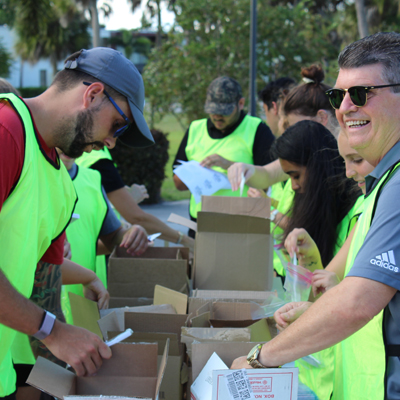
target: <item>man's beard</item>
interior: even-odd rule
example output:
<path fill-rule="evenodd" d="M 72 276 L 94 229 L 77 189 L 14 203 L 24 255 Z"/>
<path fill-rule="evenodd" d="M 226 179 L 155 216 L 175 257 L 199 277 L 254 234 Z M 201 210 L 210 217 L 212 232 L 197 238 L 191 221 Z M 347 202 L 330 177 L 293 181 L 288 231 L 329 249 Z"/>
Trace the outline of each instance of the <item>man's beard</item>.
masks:
<path fill-rule="evenodd" d="M 62 142 L 58 147 L 68 156 L 72 158 L 79 158 L 83 153 L 87 146 L 95 144 L 99 147 L 103 147 L 103 144 L 99 142 L 93 142 L 93 120 L 94 110 L 88 110 L 84 111 L 81 111 L 78 115 L 75 122 L 71 121 L 66 121 L 60 126 L 58 128 L 56 133 Z"/>

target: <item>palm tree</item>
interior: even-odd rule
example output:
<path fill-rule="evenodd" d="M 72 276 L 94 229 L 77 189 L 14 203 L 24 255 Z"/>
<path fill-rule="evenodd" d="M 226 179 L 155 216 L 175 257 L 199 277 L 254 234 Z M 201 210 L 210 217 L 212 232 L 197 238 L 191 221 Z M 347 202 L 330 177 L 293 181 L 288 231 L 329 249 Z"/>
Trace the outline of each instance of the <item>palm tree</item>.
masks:
<path fill-rule="evenodd" d="M 367 13 L 364 0 L 355 0 L 356 11 L 357 15 L 357 22 L 360 39 L 366 36 L 368 36 L 368 30 Z"/>
<path fill-rule="evenodd" d="M 14 26 L 17 34 L 17 40 L 15 46 L 16 52 L 21 56 L 22 60 L 34 63 L 43 58 L 50 58 L 54 75 L 57 71 L 57 62 L 61 60 L 69 54 L 83 47 L 87 47 L 90 41 L 90 37 L 87 31 L 88 23 L 83 14 L 78 11 L 73 3 L 68 0 L 13 0 L 13 3 L 16 8 L 16 14 Z"/>
<path fill-rule="evenodd" d="M 154 18 L 155 15 L 157 15 L 157 27 L 156 44 L 157 48 L 161 46 L 161 42 L 163 31 L 162 27 L 161 12 L 161 3 L 166 2 L 168 7 L 172 7 L 176 0 L 146 0 L 146 8 L 150 14 L 151 18 Z M 129 0 L 131 4 L 132 11 L 134 11 L 141 6 L 142 0 Z"/>
<path fill-rule="evenodd" d="M 100 35 L 99 14 L 97 4 L 97 0 L 76 0 L 76 3 L 81 5 L 83 8 L 89 12 L 92 30 L 93 40 L 93 47 L 99 47 L 101 44 Z M 104 1 L 100 9 L 106 17 L 112 13 L 112 9 L 110 4 Z"/>

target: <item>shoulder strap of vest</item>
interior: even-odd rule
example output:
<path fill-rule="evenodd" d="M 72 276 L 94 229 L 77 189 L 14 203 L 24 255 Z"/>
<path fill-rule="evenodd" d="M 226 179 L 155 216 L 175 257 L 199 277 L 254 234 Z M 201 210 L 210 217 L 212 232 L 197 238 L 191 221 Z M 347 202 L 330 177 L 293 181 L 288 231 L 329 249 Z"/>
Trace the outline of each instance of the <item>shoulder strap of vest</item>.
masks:
<path fill-rule="evenodd" d="M 391 178 L 392 176 L 392 174 L 399 165 L 400 161 L 400 160 L 397 160 L 389 169 L 388 168 L 389 172 L 384 181 L 380 186 L 378 190 L 376 195 L 374 204 L 373 209 L 371 214 L 371 218 L 370 225 L 371 225 L 375 214 L 378 201 L 378 199 L 384 187 Z"/>

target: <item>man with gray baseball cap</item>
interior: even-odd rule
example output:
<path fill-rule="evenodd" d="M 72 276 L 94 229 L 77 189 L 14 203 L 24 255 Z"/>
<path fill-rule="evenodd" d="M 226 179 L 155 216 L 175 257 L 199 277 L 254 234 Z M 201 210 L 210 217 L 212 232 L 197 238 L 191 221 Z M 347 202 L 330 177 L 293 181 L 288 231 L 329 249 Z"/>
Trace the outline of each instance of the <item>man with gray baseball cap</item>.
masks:
<path fill-rule="evenodd" d="M 268 151 L 274 139 L 273 134 L 265 123 L 259 118 L 246 115 L 243 110 L 245 102 L 240 84 L 235 80 L 225 75 L 212 81 L 207 90 L 204 112 L 209 114 L 209 118 L 193 121 L 190 125 L 181 143 L 175 159 L 174 166 L 179 159 L 185 161 L 194 160 L 199 161 L 202 166 L 215 169 L 217 171 L 225 173 L 229 166 L 236 162 L 243 162 L 248 159 L 250 164 L 259 165 L 266 161 L 272 161 Z M 190 202 L 190 215 L 192 220 L 196 220 L 198 212 L 201 208 L 201 203 L 196 203 L 192 195 Z M 214 195 L 223 196 L 240 196 L 240 191 L 220 190 Z M 174 183 L 178 190 L 188 190 L 187 186 L 174 174 Z M 189 232 L 193 236 L 194 232 Z"/>
<path fill-rule="evenodd" d="M 63 258 L 64 230 L 70 220 L 77 199 L 74 188 L 65 168 L 58 158 L 55 148 L 59 148 L 68 156 L 75 158 L 94 149 L 113 148 L 119 136 L 127 145 L 142 147 L 153 144 L 153 139 L 143 117 L 144 93 L 142 78 L 133 64 L 117 51 L 106 48 L 97 48 L 90 50 L 81 50 L 68 58 L 64 69 L 57 74 L 52 84 L 45 92 L 34 98 L 22 99 L 14 94 L 0 94 L 0 250 L 3 255 L 0 267 L 0 303 L 7 306 L 0 310 L 0 399 L 15 399 L 15 373 L 12 363 L 10 349 L 17 331 L 33 336 L 41 340 L 56 357 L 71 365 L 79 376 L 94 374 L 100 367 L 103 360 L 111 357 L 111 350 L 99 337 L 84 329 L 60 322 L 49 312 L 42 309 L 29 300 L 33 287 L 37 263 L 45 256 L 57 261 L 48 261 L 53 264 L 61 265 Z"/>

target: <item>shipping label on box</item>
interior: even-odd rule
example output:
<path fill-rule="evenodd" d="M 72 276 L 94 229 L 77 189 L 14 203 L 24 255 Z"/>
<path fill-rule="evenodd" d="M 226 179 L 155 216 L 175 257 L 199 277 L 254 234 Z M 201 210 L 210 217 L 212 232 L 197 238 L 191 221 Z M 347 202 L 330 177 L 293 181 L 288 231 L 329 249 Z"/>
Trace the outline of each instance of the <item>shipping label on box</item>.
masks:
<path fill-rule="evenodd" d="M 221 370 L 213 371 L 213 389 L 212 400 L 231 400 L 265 399 L 290 400 L 297 400 L 298 396 L 298 368 L 276 368 L 274 369 L 245 369 L 247 377 L 243 377 L 243 370 Z M 250 383 L 252 393 L 247 393 L 244 389 L 240 398 L 240 388 L 245 386 L 246 380 Z M 230 375 L 230 380 L 227 384 L 226 375 Z M 236 398 L 232 393 L 238 394 Z"/>

